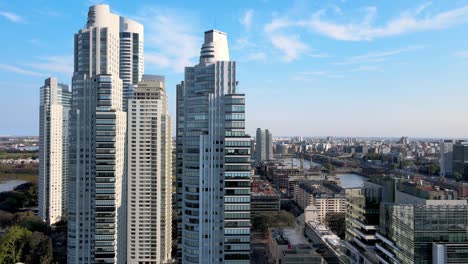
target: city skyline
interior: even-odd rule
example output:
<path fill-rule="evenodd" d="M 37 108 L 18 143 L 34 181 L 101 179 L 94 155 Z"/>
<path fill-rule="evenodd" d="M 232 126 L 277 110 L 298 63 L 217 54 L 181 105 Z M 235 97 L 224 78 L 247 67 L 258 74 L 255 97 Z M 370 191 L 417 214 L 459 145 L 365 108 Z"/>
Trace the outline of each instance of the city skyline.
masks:
<path fill-rule="evenodd" d="M 467 66 L 467 39 L 464 34 L 468 20 L 468 1 L 430 3 L 425 1 L 381 3 L 374 7 L 368 2 L 356 4 L 349 1 L 330 1 L 326 3 L 263 1 L 248 3 L 209 4 L 197 7 L 194 3 L 162 2 L 155 5 L 148 1 L 142 1 L 136 4 L 103 1 L 119 14 L 132 18 L 145 25 L 145 71 L 166 76 L 170 114 L 175 117 L 176 85 L 183 77 L 183 66 L 195 64 L 199 53 L 200 33 L 214 27 L 228 33 L 231 53 L 240 65 L 238 72 L 239 90 L 247 95 L 247 132 L 254 136 L 257 127 L 269 127 L 275 135 L 330 136 L 363 136 L 394 137 L 405 135 L 412 137 L 459 138 L 468 135 L 468 121 L 462 116 L 468 109 L 463 100 L 468 94 L 464 86 L 467 82 L 463 69 Z M 15 116 L 4 116 L 0 125 L 0 134 L 38 135 L 38 84 L 49 76 L 56 76 L 62 82 L 70 85 L 73 62 L 73 36 L 69 33 L 82 27 L 86 9 L 93 1 L 66 3 L 51 0 L 47 5 L 36 3 L 4 3 L 0 5 L 0 26 L 11 41 L 4 43 L 5 47 L 0 53 L 4 59 L 0 64 L 1 91 L 0 112 L 15 112 Z"/>

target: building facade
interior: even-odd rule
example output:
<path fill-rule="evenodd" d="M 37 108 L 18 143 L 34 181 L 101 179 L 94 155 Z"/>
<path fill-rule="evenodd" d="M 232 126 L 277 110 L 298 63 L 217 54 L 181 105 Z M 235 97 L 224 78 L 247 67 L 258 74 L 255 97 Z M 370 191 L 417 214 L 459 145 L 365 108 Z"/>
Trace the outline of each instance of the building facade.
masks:
<path fill-rule="evenodd" d="M 345 213 L 346 209 L 346 199 L 345 195 L 338 191 L 334 191 L 327 188 L 326 187 L 323 182 L 302 181 L 294 185 L 294 197 L 293 199 L 298 206 L 302 209 L 306 209 L 308 206 L 312 205 L 316 207 L 318 220 L 323 223 L 325 220 L 327 213 Z"/>
<path fill-rule="evenodd" d="M 170 118 L 168 113 L 164 77 L 153 75 L 143 75 L 143 79 L 139 82 L 134 94 L 134 98 L 128 101 L 127 144 L 127 190 L 127 263 L 165 263 L 171 259 L 172 236 L 171 232 L 172 222 L 172 176 L 171 125 Z"/>
<path fill-rule="evenodd" d="M 236 62 L 230 60 L 226 33 L 215 30 L 205 32 L 199 64 L 185 68 L 185 80 L 183 86 L 183 115 L 178 113 L 177 129 L 183 131 L 179 146 L 178 156 L 182 155 L 182 171 L 177 174 L 182 180 L 182 215 L 182 263 L 250 263 L 250 253 L 250 137 L 245 134 L 245 99 L 243 94 L 236 93 Z M 179 123 L 182 115 L 184 121 Z"/>
<path fill-rule="evenodd" d="M 124 167 L 125 158 L 126 114 L 123 110 L 123 83 L 120 77 L 120 33 L 124 31 L 121 17 L 110 12 L 109 5 L 96 5 L 89 8 L 87 23 L 75 36 L 73 87 L 73 97 L 70 118 L 70 166 L 68 220 L 68 263 L 126 263 L 126 195 Z"/>
<path fill-rule="evenodd" d="M 68 151 L 69 147 L 68 138 L 68 130 L 69 114 L 71 102 L 71 92 L 68 86 L 63 84 L 58 83 L 56 78 L 51 77 L 45 80 L 45 84 L 40 88 L 39 145 L 39 177 L 38 200 L 38 213 L 42 220 L 50 225 L 54 224 L 65 218 L 68 198 Z"/>

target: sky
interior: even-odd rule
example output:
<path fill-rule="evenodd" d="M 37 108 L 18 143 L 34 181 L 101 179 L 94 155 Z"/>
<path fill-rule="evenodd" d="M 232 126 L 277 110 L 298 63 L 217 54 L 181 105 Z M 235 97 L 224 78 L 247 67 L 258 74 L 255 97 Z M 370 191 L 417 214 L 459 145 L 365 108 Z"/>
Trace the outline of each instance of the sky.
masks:
<path fill-rule="evenodd" d="M 231 59 L 237 61 L 238 91 L 246 94 L 246 117 L 247 131 L 253 135 L 257 127 L 269 128 L 275 136 L 346 136 L 467 138 L 468 131 L 468 0 L 438 1 L 401 0 L 383 1 L 342 0 L 330 1 L 311 0 L 307 1 L 258 0 L 246 1 L 136 1 L 64 1 L 23 0 L 19 1 L 0 1 L 0 29 L 2 33 L 0 55 L 0 135 L 38 135 L 39 90 L 48 76 L 57 76 L 62 83 L 70 84 L 73 70 L 73 35 L 86 24 L 88 6 L 99 3 L 109 4 L 112 12 L 140 21 L 145 27 L 145 73 L 165 75 L 171 114 L 175 120 L 175 85 L 183 79 L 183 67 L 197 64 L 204 31 L 214 28 L 227 32 Z"/>

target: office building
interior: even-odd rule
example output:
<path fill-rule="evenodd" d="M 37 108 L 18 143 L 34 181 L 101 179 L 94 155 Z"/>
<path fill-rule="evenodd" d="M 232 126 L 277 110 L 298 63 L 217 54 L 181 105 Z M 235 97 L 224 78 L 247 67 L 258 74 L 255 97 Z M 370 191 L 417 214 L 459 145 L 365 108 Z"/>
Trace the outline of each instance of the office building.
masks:
<path fill-rule="evenodd" d="M 414 199 L 413 204 L 403 203 L 399 203 L 382 205 L 380 218 L 382 219 L 379 231 L 376 235 L 380 242 L 376 244 L 377 256 L 382 263 L 402 264 L 419 263 L 431 263 L 435 264 L 458 263 L 468 263 L 468 206 L 466 200 L 428 200 Z"/>
<path fill-rule="evenodd" d="M 464 141 L 462 141 L 453 145 L 453 173 L 458 173 L 462 175 L 466 178 L 468 177 L 468 142 Z"/>
<path fill-rule="evenodd" d="M 375 245 L 377 241 L 376 234 L 379 227 L 379 209 L 382 198 L 382 186 L 373 183 L 365 182 L 363 188 L 354 188 L 346 189 L 347 204 L 346 209 L 346 228 L 345 241 L 343 241 L 343 247 L 340 259 L 341 263 L 350 264 L 362 264 L 379 263 L 375 251 Z"/>
<path fill-rule="evenodd" d="M 164 77 L 153 75 L 143 75 L 143 79 L 139 82 L 134 94 L 134 98 L 128 101 L 127 144 L 127 193 L 127 263 L 131 264 L 148 263 L 165 263 L 171 259 L 172 233 L 172 176 L 171 124 L 168 112 Z"/>
<path fill-rule="evenodd" d="M 38 213 L 42 220 L 48 224 L 53 225 L 66 217 L 67 200 L 68 162 L 68 151 L 69 147 L 68 138 L 68 129 L 69 115 L 71 100 L 71 92 L 68 86 L 63 84 L 58 83 L 56 78 L 51 77 L 45 80 L 45 84 L 40 88 L 39 145 L 39 164 Z"/>
<path fill-rule="evenodd" d="M 253 217 L 259 213 L 265 213 L 274 212 L 280 211 L 280 202 L 281 194 L 271 186 L 268 182 L 264 181 L 257 180 L 252 182 L 251 203 L 251 216 Z"/>
<path fill-rule="evenodd" d="M 272 134 L 269 129 L 265 129 L 257 128 L 256 135 L 256 161 L 259 162 L 271 160 L 273 160 L 273 143 Z"/>
<path fill-rule="evenodd" d="M 70 163 L 67 255 L 69 263 L 126 263 L 126 194 L 124 171 L 125 156 L 126 114 L 122 109 L 123 99 L 123 83 L 120 77 L 120 35 L 132 22 L 110 12 L 109 5 L 101 5 L 90 6 L 86 26 L 75 34 L 74 42 L 75 47 L 74 52 L 73 97 L 70 118 Z"/>
<path fill-rule="evenodd" d="M 445 176 L 443 177 L 452 176 L 453 174 L 453 147 L 454 141 L 452 140 L 442 140 L 440 143 L 440 176 Z"/>
<path fill-rule="evenodd" d="M 183 114 L 178 112 L 177 130 L 183 132 L 177 146 L 183 150 L 177 153 L 182 156 L 182 171 L 177 174 L 182 177 L 182 219 L 182 263 L 250 263 L 250 180 L 251 176 L 250 161 L 250 137 L 245 134 L 245 95 L 237 93 L 236 62 L 230 59 L 226 33 L 215 30 L 209 30 L 205 34 L 198 65 L 185 68 L 185 81 L 177 90 L 183 94 Z M 179 123 L 181 116 L 184 121 Z"/>

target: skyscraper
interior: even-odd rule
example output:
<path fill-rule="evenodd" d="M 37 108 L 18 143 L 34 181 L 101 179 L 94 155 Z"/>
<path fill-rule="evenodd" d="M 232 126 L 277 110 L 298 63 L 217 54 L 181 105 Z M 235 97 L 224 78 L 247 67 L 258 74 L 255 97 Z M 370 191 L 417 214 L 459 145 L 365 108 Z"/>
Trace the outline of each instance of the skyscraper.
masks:
<path fill-rule="evenodd" d="M 442 140 L 440 143 L 440 176 L 452 176 L 453 174 L 453 147 L 454 141 L 452 140 Z"/>
<path fill-rule="evenodd" d="M 168 113 L 164 77 L 153 75 L 144 75 L 135 91 L 134 98 L 128 101 L 127 164 L 127 186 L 128 190 L 127 203 L 127 263 L 164 263 L 171 259 L 172 236 L 171 232 L 172 210 L 172 194 L 171 190 L 172 182 L 172 175 L 171 124 Z"/>
<path fill-rule="evenodd" d="M 176 202 L 177 224 L 177 259 L 181 261 L 182 255 L 182 224 L 183 184 L 183 152 L 184 130 L 184 109 L 185 85 L 183 81 L 176 86 Z"/>
<path fill-rule="evenodd" d="M 273 145 L 272 134 L 269 129 L 265 129 L 257 128 L 256 137 L 256 161 L 259 162 L 269 160 L 273 160 Z"/>
<path fill-rule="evenodd" d="M 40 89 L 40 125 L 39 148 L 39 166 L 38 213 L 42 220 L 51 225 L 57 223 L 65 216 L 67 204 L 68 159 L 68 125 L 71 100 L 71 93 L 68 86 L 63 84 L 58 83 L 56 78 L 51 77 L 45 80 L 45 84 Z"/>
<path fill-rule="evenodd" d="M 245 99 L 243 94 L 237 93 L 236 62 L 230 60 L 226 33 L 215 30 L 205 32 L 199 64 L 185 68 L 185 82 L 179 87 L 183 95 L 183 114 L 178 111 L 178 132 L 184 131 L 177 146 L 183 150 L 177 154 L 182 156 L 182 172 L 177 174 L 182 177 L 182 263 L 249 263 L 250 245 L 250 180 L 251 176 L 250 163 L 250 137 L 245 134 Z M 179 123 L 181 116 L 184 121 Z"/>
<path fill-rule="evenodd" d="M 265 136 L 265 132 L 263 129 L 259 128 L 257 128 L 256 135 L 256 145 L 255 149 L 256 153 L 256 162 L 260 162 L 266 160 L 266 153 L 265 140 L 266 140 Z"/>
<path fill-rule="evenodd" d="M 68 226 L 68 263 L 124 263 L 126 258 L 126 215 L 125 206 L 126 192 L 124 176 L 124 152 L 126 125 L 126 113 L 122 111 L 122 102 L 123 85 L 120 75 L 120 34 L 131 21 L 111 13 L 108 5 L 96 5 L 89 8 L 86 26 L 75 34 L 73 89 L 72 108 L 70 118 L 70 162 Z"/>
<path fill-rule="evenodd" d="M 142 25 L 130 19 L 124 17 L 120 17 L 120 78 L 123 83 L 123 110 L 127 112 L 127 101 L 133 97 L 133 92 L 137 84 L 141 79 L 144 72 L 144 57 L 143 53 L 144 41 L 144 30 Z"/>

